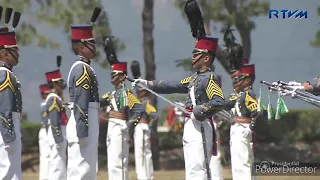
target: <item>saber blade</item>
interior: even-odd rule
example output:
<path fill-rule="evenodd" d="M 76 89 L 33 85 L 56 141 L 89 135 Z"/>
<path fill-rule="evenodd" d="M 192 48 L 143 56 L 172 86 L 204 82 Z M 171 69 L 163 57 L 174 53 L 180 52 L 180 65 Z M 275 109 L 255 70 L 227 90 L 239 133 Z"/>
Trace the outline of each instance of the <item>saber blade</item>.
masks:
<path fill-rule="evenodd" d="M 184 112 L 185 113 L 190 115 L 191 113 L 189 112 L 183 107 L 175 103 L 174 103 L 166 98 L 155 92 L 149 88 L 140 83 L 141 84 L 137 84 L 137 86 L 139 86 L 144 89 L 156 96 L 161 99 L 165 101 L 171 105 L 178 108 L 180 110 Z M 128 80 L 132 82 L 131 80 L 127 78 Z"/>

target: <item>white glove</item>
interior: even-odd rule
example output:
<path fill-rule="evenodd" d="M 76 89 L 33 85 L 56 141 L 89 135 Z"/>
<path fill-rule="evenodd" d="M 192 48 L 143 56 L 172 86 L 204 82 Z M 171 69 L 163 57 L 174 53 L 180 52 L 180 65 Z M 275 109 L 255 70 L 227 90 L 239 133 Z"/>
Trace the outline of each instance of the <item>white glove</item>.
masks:
<path fill-rule="evenodd" d="M 278 86 L 279 85 L 278 82 L 272 82 L 273 87 L 274 86 Z"/>
<path fill-rule="evenodd" d="M 294 81 L 291 81 L 287 84 L 290 86 L 302 86 L 302 84 L 298 82 Z"/>
<path fill-rule="evenodd" d="M 301 86 L 286 86 L 293 89 L 292 91 L 296 92 L 294 91 L 299 90 L 304 90 L 304 86 L 300 85 Z"/>
<path fill-rule="evenodd" d="M 142 85 L 147 87 L 147 83 L 148 81 L 144 79 L 139 79 L 141 78 L 137 79 L 134 79 L 134 82 L 131 83 L 132 87 L 136 88 L 134 87 L 138 86 L 139 88 L 139 85 Z"/>

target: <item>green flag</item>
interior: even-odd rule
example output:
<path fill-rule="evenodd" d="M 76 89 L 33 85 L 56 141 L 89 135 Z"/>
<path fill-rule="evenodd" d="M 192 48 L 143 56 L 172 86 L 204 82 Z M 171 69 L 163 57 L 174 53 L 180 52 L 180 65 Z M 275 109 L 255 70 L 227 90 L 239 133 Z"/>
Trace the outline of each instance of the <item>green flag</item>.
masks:
<path fill-rule="evenodd" d="M 265 111 L 266 109 L 266 108 L 262 99 L 261 94 L 261 86 L 260 88 L 260 94 L 258 100 L 258 112 Z"/>
<path fill-rule="evenodd" d="M 273 116 L 275 116 L 273 107 L 272 107 L 270 94 L 268 94 L 268 107 L 267 111 L 268 115 L 268 120 L 272 120 L 276 117 Z"/>
<path fill-rule="evenodd" d="M 268 120 L 274 120 L 275 116 L 274 111 L 272 106 L 273 105 L 269 103 L 268 106 L 268 112 L 267 110 L 268 114 Z"/>
<path fill-rule="evenodd" d="M 275 119 L 279 120 L 279 118 L 280 120 L 282 116 L 288 112 L 289 112 L 289 111 L 282 97 L 280 96 L 279 96 L 277 104 Z"/>

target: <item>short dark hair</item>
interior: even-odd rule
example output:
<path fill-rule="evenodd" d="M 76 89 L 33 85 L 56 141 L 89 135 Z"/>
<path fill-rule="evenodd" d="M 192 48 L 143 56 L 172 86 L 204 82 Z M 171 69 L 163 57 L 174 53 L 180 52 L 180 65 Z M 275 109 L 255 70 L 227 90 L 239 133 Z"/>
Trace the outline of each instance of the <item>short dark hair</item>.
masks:
<path fill-rule="evenodd" d="M 215 58 L 215 54 L 211 53 L 212 52 L 210 52 L 204 53 L 204 56 L 208 56 L 209 57 L 211 61 L 211 66 L 213 63 Z"/>

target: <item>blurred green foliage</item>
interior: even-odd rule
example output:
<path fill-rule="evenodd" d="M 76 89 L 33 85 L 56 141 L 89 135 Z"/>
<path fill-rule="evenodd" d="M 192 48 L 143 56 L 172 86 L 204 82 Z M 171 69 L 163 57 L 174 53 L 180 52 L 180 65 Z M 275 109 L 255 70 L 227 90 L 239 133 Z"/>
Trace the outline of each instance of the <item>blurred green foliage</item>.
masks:
<path fill-rule="evenodd" d="M 44 25 L 48 25 L 55 29 L 61 29 L 66 34 L 66 38 L 69 38 L 71 28 L 69 27 L 73 24 L 89 24 L 90 22 L 91 16 L 95 7 L 99 7 L 103 8 L 101 4 L 101 0 L 83 0 L 79 1 L 75 0 L 38 0 L 34 1 L 28 0 L 2 0 L 1 4 L 4 8 L 11 7 L 16 11 L 18 11 L 22 13 L 20 24 L 17 28 L 17 39 L 20 46 L 36 45 L 37 47 L 44 48 L 50 48 L 52 49 L 60 47 L 60 42 L 56 42 L 55 39 L 50 39 L 43 34 L 37 27 L 39 24 Z M 111 36 L 112 34 L 108 18 L 107 12 L 103 10 L 102 11 L 94 26 L 94 34 L 97 44 L 101 46 L 103 42 L 102 38 L 106 36 Z M 95 60 L 104 68 L 108 67 L 104 57 L 103 59 L 100 53 L 104 53 L 102 49 L 98 47 L 97 51 L 98 55 Z M 125 50 L 125 45 L 119 38 L 115 38 L 116 47 L 117 51 Z M 69 50 L 71 51 L 71 45 Z"/>
<path fill-rule="evenodd" d="M 241 38 L 244 51 L 244 56 L 250 59 L 251 51 L 251 32 L 255 27 L 255 23 L 251 18 L 267 14 L 269 7 L 269 2 L 258 0 L 202 0 L 198 0 L 198 3 L 201 9 L 204 21 L 206 32 L 209 36 L 211 33 L 211 28 L 215 29 L 215 25 L 214 23 L 218 23 L 234 25 L 239 33 Z M 185 70 L 191 69 L 191 58 L 184 58 L 186 59 L 176 60 L 176 66 L 181 67 Z M 175 0 L 175 5 L 181 12 L 183 17 L 186 17 L 183 9 L 185 0 Z M 218 58 L 218 60 L 226 70 L 224 59 Z M 210 25 L 214 22 L 213 26 Z"/>
<path fill-rule="evenodd" d="M 316 47 L 320 47 L 320 29 L 315 35 L 315 41 L 314 39 L 311 43 L 312 46 Z M 317 12 L 318 16 L 320 16 L 320 7 L 318 7 Z"/>

